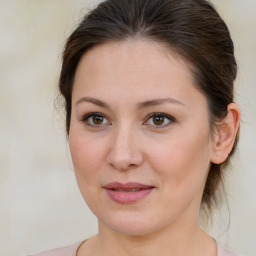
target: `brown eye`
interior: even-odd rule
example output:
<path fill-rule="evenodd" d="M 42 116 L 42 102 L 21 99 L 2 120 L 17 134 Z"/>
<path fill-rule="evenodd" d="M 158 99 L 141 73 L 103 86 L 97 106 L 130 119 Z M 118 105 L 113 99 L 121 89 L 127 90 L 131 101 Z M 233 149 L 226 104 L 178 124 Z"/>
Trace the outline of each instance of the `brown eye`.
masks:
<path fill-rule="evenodd" d="M 153 123 L 156 125 L 162 125 L 163 124 L 165 120 L 163 119 L 166 119 L 162 116 L 154 116 L 153 119 Z"/>
<path fill-rule="evenodd" d="M 152 127 L 159 128 L 163 128 L 167 127 L 172 124 L 175 123 L 176 119 L 173 117 L 164 113 L 151 113 L 147 118 L 145 122 L 142 124 L 147 125 L 148 125 Z"/>
<path fill-rule="evenodd" d="M 108 125 L 112 125 L 111 124 L 107 118 L 101 113 L 93 112 L 95 113 L 90 113 L 84 116 L 81 120 L 85 125 L 93 127 L 98 128 Z"/>
<path fill-rule="evenodd" d="M 97 125 L 102 124 L 104 120 L 104 117 L 100 116 L 93 116 L 92 119 L 93 123 Z"/>

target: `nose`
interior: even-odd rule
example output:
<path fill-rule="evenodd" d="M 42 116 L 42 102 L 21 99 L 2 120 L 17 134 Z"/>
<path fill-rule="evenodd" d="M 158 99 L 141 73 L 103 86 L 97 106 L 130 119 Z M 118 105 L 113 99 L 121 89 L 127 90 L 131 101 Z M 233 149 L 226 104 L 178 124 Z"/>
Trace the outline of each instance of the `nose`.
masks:
<path fill-rule="evenodd" d="M 139 166 L 143 163 L 143 153 L 140 149 L 142 145 L 140 145 L 139 141 L 138 136 L 134 130 L 133 132 L 133 130 L 123 126 L 118 129 L 113 136 L 111 143 L 110 148 L 107 159 L 107 160 L 111 166 L 112 165 L 115 169 L 123 171 L 126 170 L 138 167 Z"/>

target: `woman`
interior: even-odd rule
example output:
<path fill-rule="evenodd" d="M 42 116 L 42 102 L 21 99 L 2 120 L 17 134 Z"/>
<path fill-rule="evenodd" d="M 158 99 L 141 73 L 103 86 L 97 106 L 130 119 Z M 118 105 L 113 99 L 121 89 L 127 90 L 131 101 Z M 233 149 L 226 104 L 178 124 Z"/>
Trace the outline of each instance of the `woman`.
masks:
<path fill-rule="evenodd" d="M 210 3 L 204 0 L 107 0 L 88 14 L 67 41 L 63 56 L 63 63 L 59 83 L 59 89 L 65 100 L 66 116 L 66 127 L 75 173 L 80 190 L 87 204 L 98 219 L 99 231 L 97 235 L 77 244 L 49 251 L 38 255 L 70 256 L 123 255 L 225 256 L 238 255 L 220 245 L 200 227 L 201 213 L 208 218 L 220 199 L 218 192 L 222 183 L 223 167 L 227 165 L 235 149 L 238 137 L 240 114 L 239 106 L 233 102 L 233 83 L 236 77 L 237 69 L 232 41 L 226 25 Z"/>

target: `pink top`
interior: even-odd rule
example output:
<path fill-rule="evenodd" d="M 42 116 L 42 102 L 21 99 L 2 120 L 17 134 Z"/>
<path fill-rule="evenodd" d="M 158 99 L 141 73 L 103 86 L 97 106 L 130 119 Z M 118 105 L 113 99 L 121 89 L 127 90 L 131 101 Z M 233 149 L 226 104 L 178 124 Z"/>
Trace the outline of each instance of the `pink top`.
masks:
<path fill-rule="evenodd" d="M 27 256 L 76 256 L 77 251 L 79 247 L 83 242 L 79 241 L 81 242 L 75 243 L 75 244 L 50 250 L 43 252 L 30 255 Z M 217 256 L 243 256 L 243 255 L 235 253 L 231 251 L 227 248 L 223 246 L 217 242 L 217 246 L 218 252 Z"/>

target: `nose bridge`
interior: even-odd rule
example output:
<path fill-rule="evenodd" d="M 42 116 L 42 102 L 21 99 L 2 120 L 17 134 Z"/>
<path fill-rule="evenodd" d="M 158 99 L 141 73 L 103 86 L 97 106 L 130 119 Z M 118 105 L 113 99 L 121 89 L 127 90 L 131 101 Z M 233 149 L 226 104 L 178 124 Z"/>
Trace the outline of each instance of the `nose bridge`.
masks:
<path fill-rule="evenodd" d="M 108 162 L 116 168 L 116 169 L 123 170 L 140 165 L 142 163 L 143 159 L 142 153 L 139 148 L 138 138 L 138 132 L 130 124 L 124 123 L 118 125 L 115 129 L 111 142 L 110 149 L 108 156 Z"/>

